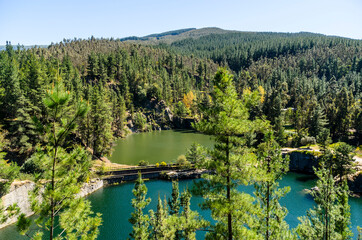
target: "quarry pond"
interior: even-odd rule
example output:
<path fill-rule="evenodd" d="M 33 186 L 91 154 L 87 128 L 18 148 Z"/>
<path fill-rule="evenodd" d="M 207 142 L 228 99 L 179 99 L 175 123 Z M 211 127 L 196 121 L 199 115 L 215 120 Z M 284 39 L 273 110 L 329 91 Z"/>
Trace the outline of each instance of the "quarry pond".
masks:
<path fill-rule="evenodd" d="M 188 131 L 162 131 L 157 132 L 134 134 L 122 140 L 118 141 L 111 159 L 111 161 L 123 164 L 135 165 L 141 160 L 145 160 L 152 164 L 163 161 L 168 162 L 175 161 L 179 155 L 185 154 L 186 150 L 194 141 L 204 145 L 211 147 L 213 143 L 212 139 L 208 136 Z M 132 190 L 134 186 L 134 182 L 127 182 L 119 185 L 106 187 L 99 190 L 87 197 L 91 201 L 93 210 L 102 214 L 103 221 L 98 239 L 102 240 L 127 239 L 132 227 L 128 220 L 133 210 L 131 204 L 132 194 Z M 291 228 L 295 228 L 299 222 L 297 217 L 306 215 L 306 211 L 314 206 L 314 201 L 304 190 L 315 186 L 316 179 L 310 175 L 289 172 L 280 182 L 280 187 L 290 186 L 291 190 L 286 197 L 281 199 L 281 204 L 287 208 L 289 212 L 286 219 Z M 151 209 L 156 209 L 157 201 L 158 196 L 169 198 L 171 194 L 171 182 L 162 180 L 150 180 L 145 182 L 148 189 L 148 195 L 152 200 L 151 204 L 147 207 L 146 212 Z M 357 226 L 362 226 L 362 198 L 350 198 L 352 231 L 356 240 Z M 1 230 L 0 231 L 0 239 L 28 239 L 19 235 L 14 224 Z M 191 208 L 198 211 L 206 219 L 211 221 L 210 212 L 200 209 L 199 204 L 203 199 L 199 197 L 192 197 L 191 202 Z M 180 191 L 186 188 L 192 188 L 193 182 L 199 180 L 184 180 L 180 181 Z M 254 190 L 253 186 L 240 186 L 239 190 L 252 194 Z M 197 234 L 197 239 L 203 239 L 205 232 L 199 231 Z"/>
<path fill-rule="evenodd" d="M 109 159 L 115 163 L 131 165 L 137 165 L 142 160 L 149 162 L 151 164 L 161 163 L 163 161 L 167 163 L 174 162 L 179 155 L 186 153 L 187 149 L 191 146 L 194 141 L 204 146 L 210 147 L 214 144 L 210 136 L 205 135 L 189 130 L 166 130 L 164 131 L 157 131 L 145 133 L 139 133 L 133 134 L 124 139 L 121 139 L 116 142 L 112 155 Z"/>

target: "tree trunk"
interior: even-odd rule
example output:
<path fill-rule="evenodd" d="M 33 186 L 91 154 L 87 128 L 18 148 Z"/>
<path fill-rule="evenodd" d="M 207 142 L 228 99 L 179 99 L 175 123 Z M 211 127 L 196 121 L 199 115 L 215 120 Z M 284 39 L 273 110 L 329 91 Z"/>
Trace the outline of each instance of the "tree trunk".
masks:
<path fill-rule="evenodd" d="M 226 140 L 226 151 L 227 169 L 227 200 L 230 205 L 231 202 L 231 187 L 230 170 L 229 152 L 229 137 L 227 137 Z M 228 239 L 231 240 L 232 240 L 233 236 L 232 229 L 232 217 L 231 212 L 228 212 Z"/>
<path fill-rule="evenodd" d="M 266 226 L 266 240 L 269 240 L 269 227 L 270 211 L 270 183 L 268 179 L 267 184 L 267 200 L 266 198 L 267 204 L 267 209 Z M 267 172 L 270 173 L 270 160 L 271 160 L 269 156 L 267 158 Z"/>

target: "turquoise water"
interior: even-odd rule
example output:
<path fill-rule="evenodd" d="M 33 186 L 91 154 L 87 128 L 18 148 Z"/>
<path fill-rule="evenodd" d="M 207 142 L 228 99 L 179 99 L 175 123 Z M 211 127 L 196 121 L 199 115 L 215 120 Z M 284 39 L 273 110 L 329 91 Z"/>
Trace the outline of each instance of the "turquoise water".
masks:
<path fill-rule="evenodd" d="M 122 163 L 134 164 L 143 159 L 151 162 L 172 161 L 176 159 L 178 155 L 184 154 L 187 148 L 195 141 L 210 146 L 212 145 L 211 137 L 191 132 L 179 131 L 164 131 L 160 132 L 146 133 L 132 135 L 124 140 L 120 140 L 112 157 L 112 161 Z M 133 210 L 131 206 L 132 192 L 134 184 L 133 182 L 105 188 L 99 190 L 88 197 L 92 204 L 93 211 L 102 213 L 103 224 L 100 228 L 100 235 L 98 239 L 102 240 L 127 239 L 131 230 L 131 226 L 128 221 Z M 291 190 L 285 198 L 281 199 L 281 204 L 287 208 L 289 212 L 286 219 L 291 228 L 295 228 L 299 222 L 296 217 L 305 215 L 307 210 L 314 206 L 314 200 L 302 190 L 315 186 L 315 179 L 308 175 L 293 173 L 288 173 L 280 182 L 281 187 L 286 186 L 290 186 Z M 157 200 L 158 196 L 165 197 L 169 197 L 171 192 L 171 183 L 167 181 L 158 180 L 146 181 L 148 189 L 148 197 L 152 198 L 152 202 L 147 209 L 156 209 Z M 356 234 L 358 225 L 362 227 L 362 198 L 350 198 L 352 230 Z M 13 225 L 0 230 L 0 240 L 12 240 L 29 239 L 19 235 L 16 231 L 16 227 Z M 207 211 L 202 211 L 197 205 L 203 201 L 201 197 L 193 197 L 191 200 L 191 208 L 200 212 L 205 219 L 210 220 L 210 213 Z M 191 188 L 193 184 L 193 180 L 180 181 L 180 192 L 187 187 Z M 243 186 L 239 189 L 252 194 L 253 190 L 252 186 L 247 187 Z M 203 239 L 204 233 L 198 231 L 197 235 L 198 239 Z"/>
<path fill-rule="evenodd" d="M 133 198 L 132 191 L 134 183 L 130 182 L 119 185 L 103 188 L 90 195 L 88 198 L 92 203 L 93 211 L 102 213 L 103 224 L 100 228 L 100 235 L 98 239 L 101 240 L 127 239 L 131 230 L 131 225 L 128 221 L 133 210 L 131 206 L 131 199 Z M 290 186 L 291 190 L 286 197 L 281 199 L 281 204 L 287 208 L 289 212 L 286 219 L 291 228 L 295 228 L 299 222 L 296 217 L 305 215 L 307 210 L 315 205 L 312 198 L 302 190 L 306 188 L 311 188 L 315 183 L 315 179 L 308 175 L 293 173 L 288 173 L 280 182 L 281 187 L 286 186 Z M 157 180 L 145 181 L 148 188 L 148 195 L 152 200 L 146 211 L 152 209 L 156 210 L 157 200 L 158 196 L 165 197 L 170 197 L 170 193 L 173 185 L 168 181 Z M 353 232 L 357 234 L 357 225 L 362 226 L 362 198 L 350 198 L 351 212 L 351 219 Z M 27 239 L 16 232 L 14 224 L 0 231 L 0 239 Z M 210 220 L 210 213 L 207 211 L 203 211 L 199 208 L 198 204 L 202 202 L 202 198 L 198 197 L 192 197 L 191 202 L 191 208 L 200 212 L 205 219 Z M 180 181 L 180 192 L 187 187 L 191 188 L 193 184 L 193 180 Z M 253 190 L 252 186 L 243 186 L 239 189 L 252 194 Z M 197 232 L 198 239 L 203 239 L 204 232 Z"/>
<path fill-rule="evenodd" d="M 92 204 L 94 210 L 103 213 L 104 222 L 100 229 L 100 240 L 123 239 L 127 239 L 131 230 L 131 224 L 127 221 L 132 211 L 131 202 L 132 197 L 131 192 L 135 183 L 126 183 L 121 185 L 105 188 L 98 191 L 88 197 Z M 315 186 L 315 180 L 308 175 L 293 173 L 289 173 L 280 181 L 280 186 L 290 186 L 291 190 L 285 198 L 281 199 L 281 204 L 287 208 L 289 212 L 286 219 L 291 228 L 295 228 L 299 222 L 296 217 L 306 215 L 306 210 L 314 206 L 314 202 L 312 198 L 302 190 Z M 156 210 L 157 200 L 158 196 L 165 197 L 170 197 L 170 193 L 173 185 L 169 181 L 154 180 L 146 182 L 148 189 L 148 196 L 153 200 L 146 210 L 152 209 Z M 351 220 L 354 233 L 357 233 L 357 226 L 362 224 L 362 199 L 355 198 L 351 198 L 350 201 L 352 215 Z M 194 196 L 191 200 L 191 208 L 200 212 L 206 220 L 211 220 L 209 211 L 203 211 L 199 208 L 198 204 L 202 202 L 202 198 Z M 180 192 L 187 187 L 191 188 L 193 184 L 193 180 L 180 181 Z M 239 189 L 250 194 L 254 191 L 252 186 L 243 186 Z M 203 233 L 197 233 L 198 239 L 203 239 Z"/>

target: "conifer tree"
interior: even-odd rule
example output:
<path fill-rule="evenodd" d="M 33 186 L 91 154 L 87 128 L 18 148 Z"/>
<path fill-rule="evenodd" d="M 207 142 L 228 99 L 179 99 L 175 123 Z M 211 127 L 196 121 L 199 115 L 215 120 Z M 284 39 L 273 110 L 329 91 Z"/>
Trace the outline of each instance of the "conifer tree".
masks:
<path fill-rule="evenodd" d="M 336 221 L 336 231 L 341 235 L 341 239 L 344 240 L 350 239 L 353 235 L 351 230 L 350 228 L 351 222 L 350 215 L 351 217 L 350 206 L 348 202 L 348 201 L 350 190 L 349 192 L 347 181 L 348 180 L 344 179 L 339 190 L 338 195 L 338 203 L 339 210 L 340 212 L 339 217 Z"/>
<path fill-rule="evenodd" d="M 180 218 L 182 232 L 181 237 L 182 235 L 182 239 L 189 240 L 196 240 L 196 230 L 205 229 L 208 225 L 209 227 L 209 223 L 203 219 L 199 217 L 199 215 L 196 211 L 192 211 L 190 207 L 190 205 L 191 193 L 190 193 L 187 188 L 181 195 L 181 202 L 182 210 Z"/>
<path fill-rule="evenodd" d="M 150 221 L 149 216 L 143 213 L 144 208 L 152 201 L 148 198 L 146 198 L 147 192 L 147 188 L 142 179 L 141 173 L 139 173 L 138 178 L 132 191 L 135 198 L 131 200 L 134 211 L 131 215 L 129 222 L 133 225 L 133 229 L 130 235 L 131 238 L 137 240 L 148 240 L 150 235 L 149 229 Z M 162 221 L 162 216 L 165 214 L 160 212 L 161 216 L 160 217 L 160 221 Z"/>
<path fill-rule="evenodd" d="M 224 69 L 219 69 L 215 76 L 214 85 L 214 91 L 212 94 L 212 107 L 208 109 L 203 109 L 204 119 L 196 125 L 196 129 L 204 133 L 215 136 L 216 143 L 214 149 L 209 151 L 211 158 L 207 158 L 195 164 L 199 168 L 203 168 L 212 171 L 214 174 L 207 174 L 203 176 L 205 180 L 197 183 L 195 193 L 201 194 L 204 198 L 203 207 L 211 210 L 212 217 L 216 220 L 215 224 L 207 235 L 207 239 L 243 239 L 256 237 L 256 234 L 248 226 L 251 222 L 250 214 L 254 209 L 252 206 L 253 199 L 249 194 L 237 192 L 236 187 L 241 184 L 249 184 L 256 172 L 254 166 L 256 166 L 256 156 L 251 149 L 246 146 L 246 141 L 242 138 L 245 134 L 257 131 L 264 127 L 267 127 L 267 123 L 257 119 L 253 121 L 249 119 L 248 109 L 247 106 L 251 106 L 259 101 L 258 92 L 245 92 L 242 102 L 238 97 L 232 81 L 232 76 Z"/>
<path fill-rule="evenodd" d="M 178 214 L 180 209 L 179 185 L 177 181 L 173 181 L 172 184 L 172 192 L 171 197 L 168 201 L 168 203 L 170 208 L 169 212 L 172 216 L 174 214 Z"/>
<path fill-rule="evenodd" d="M 346 143 L 342 142 L 335 147 L 334 151 L 334 155 L 333 159 L 330 160 L 333 161 L 333 175 L 338 177 L 340 186 L 343 184 L 343 179 L 347 177 L 348 174 L 351 174 L 355 172 L 355 160 L 352 158 L 354 157 L 353 152 L 353 147 L 349 145 Z"/>
<path fill-rule="evenodd" d="M 90 107 L 91 129 L 91 144 L 94 156 L 100 156 L 109 154 L 110 152 L 113 139 L 112 128 L 112 123 L 111 108 L 109 104 L 106 89 L 101 85 L 93 87 L 92 92 L 90 103 Z"/>
<path fill-rule="evenodd" d="M 162 202 L 160 197 L 158 197 L 158 201 L 157 210 L 155 214 L 151 209 L 150 214 L 150 221 L 152 229 L 150 236 L 150 239 L 159 240 L 157 239 L 164 240 L 171 239 L 175 239 L 176 226 L 172 226 L 168 224 L 168 219 L 170 216 L 168 213 L 167 201 Z"/>
<path fill-rule="evenodd" d="M 41 134 L 45 135 L 45 145 L 40 147 L 34 156 L 42 162 L 45 170 L 43 173 L 36 176 L 37 179 L 35 188 L 31 195 L 32 205 L 32 209 L 37 216 L 35 221 L 40 228 L 32 238 L 41 239 L 45 232 L 50 240 L 61 238 L 65 235 L 70 239 L 76 239 L 80 237 L 90 239 L 95 239 L 98 234 L 98 227 L 101 223 L 100 215 L 91 216 L 93 213 L 90 208 L 90 204 L 86 199 L 76 197 L 79 192 L 83 182 L 88 178 L 90 164 L 90 160 L 85 150 L 77 146 L 70 144 L 69 138 L 76 128 L 76 120 L 83 117 L 87 112 L 88 108 L 83 104 L 79 103 L 78 108 L 71 112 L 68 106 L 70 94 L 64 91 L 62 85 L 61 80 L 58 80 L 53 89 L 47 95 L 44 101 L 49 117 L 49 124 L 44 126 L 39 126 L 39 130 L 42 130 Z M 29 228 L 31 221 L 22 214 L 19 218 L 17 226 L 20 232 L 29 236 Z M 59 225 L 56 224 L 55 219 L 59 216 Z"/>
<path fill-rule="evenodd" d="M 199 144 L 195 142 L 191 144 L 191 147 L 187 150 L 186 157 L 187 161 L 188 161 L 191 163 L 196 163 L 201 161 L 201 159 L 205 158 L 206 154 L 205 149 Z"/>
<path fill-rule="evenodd" d="M 179 185 L 177 181 L 173 181 L 172 184 L 172 191 L 171 198 L 169 198 L 168 202 L 169 208 L 169 212 L 170 216 L 174 216 L 177 220 L 177 218 L 179 215 L 180 210 L 181 206 L 180 195 L 179 189 Z M 180 226 L 176 226 L 176 229 L 174 234 L 176 239 L 178 240 L 181 239 L 181 235 Z M 177 224 L 175 225 L 179 225 L 181 224 Z"/>
<path fill-rule="evenodd" d="M 309 128 L 308 126 L 310 136 L 313 136 L 317 138 L 318 139 L 320 138 L 323 131 L 328 124 L 328 122 L 325 117 L 325 115 L 319 103 L 317 105 L 313 111 L 312 116 L 309 123 Z"/>
<path fill-rule="evenodd" d="M 197 212 L 191 210 L 190 205 L 191 194 L 187 189 L 180 196 L 178 182 L 173 180 L 172 196 L 169 200 L 167 205 L 166 199 L 163 204 L 159 196 L 158 201 L 157 210 L 155 214 L 151 209 L 150 214 L 150 219 L 152 232 L 151 235 L 151 239 L 182 239 L 195 240 L 197 230 L 204 229 L 210 224 L 199 216 Z"/>
<path fill-rule="evenodd" d="M 0 111 L 2 119 L 8 118 L 10 119 L 14 118 L 19 107 L 19 99 L 23 94 L 20 87 L 19 73 L 18 64 L 15 58 L 8 57 L 7 55 L 2 55 L 4 56 L 0 56 L 0 86 L 2 89 L 2 94 L 0 94 L 0 100 L 1 106 Z"/>
<path fill-rule="evenodd" d="M 28 156 L 33 153 L 33 149 L 37 142 L 39 142 L 41 137 L 37 134 L 36 129 L 36 125 L 32 116 L 34 112 L 30 103 L 24 96 L 20 96 L 18 103 L 19 107 L 16 112 L 16 117 L 12 123 L 11 121 L 11 130 L 12 148 L 17 149 L 19 153 L 24 155 Z"/>
<path fill-rule="evenodd" d="M 258 149 L 259 151 L 258 155 L 259 157 L 258 170 L 262 172 L 263 177 L 254 185 L 256 190 L 255 193 L 257 204 L 260 209 L 256 216 L 257 216 L 256 232 L 264 238 L 262 239 L 293 239 L 294 237 L 289 229 L 288 225 L 284 219 L 287 214 L 287 209 L 281 206 L 279 202 L 280 198 L 284 197 L 290 190 L 290 187 L 279 188 L 279 184 L 278 182 L 288 170 L 289 159 L 282 157 L 281 152 L 278 145 L 275 141 L 271 131 L 264 136 L 264 142 L 260 144 Z"/>
<path fill-rule="evenodd" d="M 125 113 L 126 109 L 125 102 L 122 96 L 116 96 L 117 94 L 113 92 L 112 97 L 112 117 L 113 121 L 112 124 L 112 128 L 114 131 L 116 136 L 122 136 L 123 132 L 125 117 Z"/>
<path fill-rule="evenodd" d="M 333 177 L 330 169 L 326 168 L 322 162 L 322 166 L 319 170 L 315 170 L 316 175 L 318 176 L 317 187 L 315 191 L 311 191 L 317 206 L 307 212 L 307 216 L 297 218 L 301 221 L 296 230 L 296 231 L 300 239 L 321 239 L 326 240 L 343 239 L 348 239 L 349 234 L 345 224 L 348 220 L 344 214 L 342 222 L 339 222 L 341 215 L 341 209 L 347 210 L 345 204 L 341 205 L 338 196 L 340 189 L 340 187 L 334 185 Z M 347 237 L 348 238 L 344 238 L 343 235 Z"/>

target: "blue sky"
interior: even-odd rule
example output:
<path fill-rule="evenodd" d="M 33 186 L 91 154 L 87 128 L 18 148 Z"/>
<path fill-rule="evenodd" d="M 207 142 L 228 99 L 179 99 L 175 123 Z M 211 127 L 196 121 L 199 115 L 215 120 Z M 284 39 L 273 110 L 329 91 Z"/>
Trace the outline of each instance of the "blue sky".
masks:
<path fill-rule="evenodd" d="M 119 38 L 130 36 L 140 36 L 172 30 L 193 27 L 199 28 L 206 27 L 218 27 L 231 30 L 250 31 L 294 32 L 305 31 L 362 39 L 362 0 L 241 0 L 237 1 L 225 0 L 163 0 L 102 0 L 98 1 L 92 0 L 64 0 L 60 1 L 44 0 L 0 0 L 0 45 L 4 45 L 7 40 L 11 41 L 14 46 L 19 43 L 25 45 L 40 44 L 47 44 L 60 41 L 64 38 L 87 38 L 91 36 L 108 38 L 112 37 Z"/>

